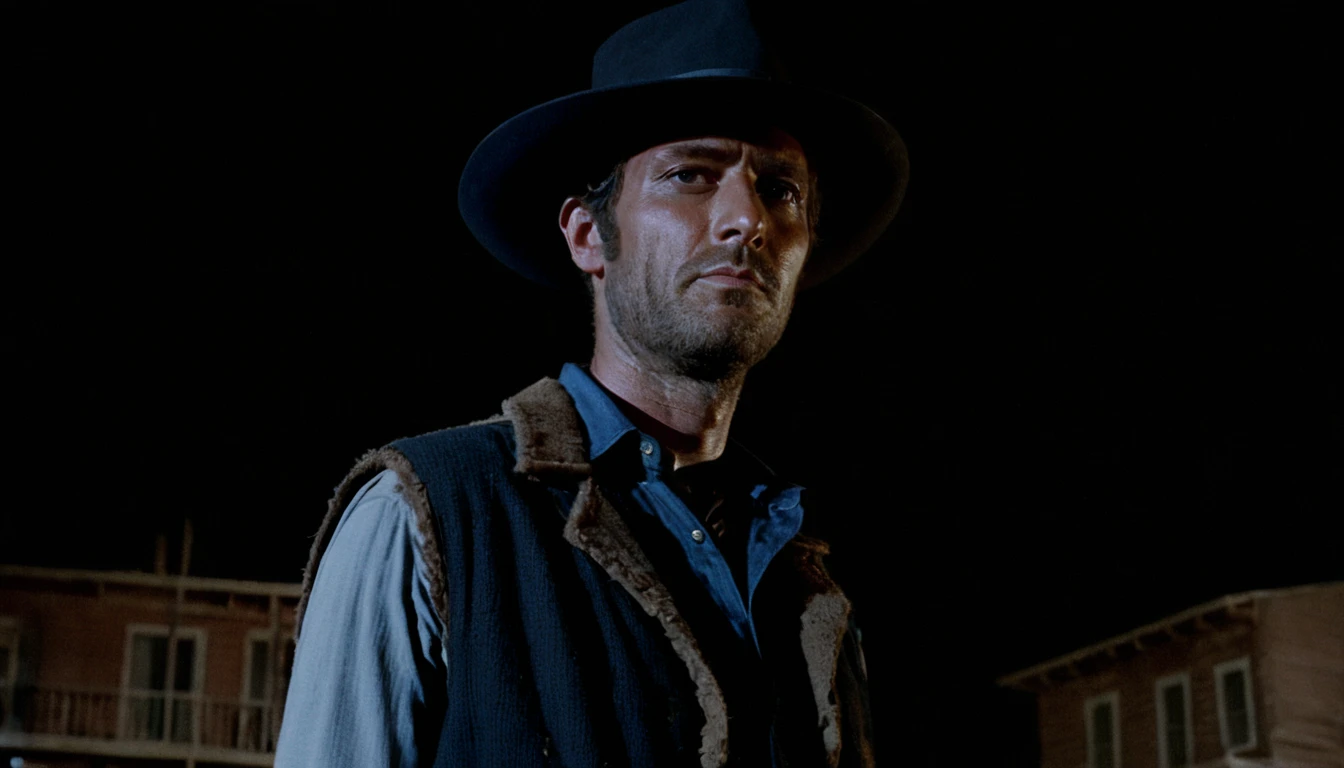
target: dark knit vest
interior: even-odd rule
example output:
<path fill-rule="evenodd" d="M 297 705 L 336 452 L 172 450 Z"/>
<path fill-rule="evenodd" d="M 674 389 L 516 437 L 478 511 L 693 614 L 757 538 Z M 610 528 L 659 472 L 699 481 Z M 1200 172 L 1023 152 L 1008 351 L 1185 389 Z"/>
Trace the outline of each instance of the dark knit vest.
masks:
<path fill-rule="evenodd" d="M 873 762 L 862 656 L 849 621 L 849 604 L 821 565 L 825 544 L 800 536 L 791 541 L 769 567 L 758 588 L 755 608 L 768 693 L 696 633 L 708 629 L 682 575 L 664 579 L 636 538 L 650 535 L 639 520 L 626 520 L 603 493 L 588 461 L 584 427 L 567 393 L 557 381 L 545 378 L 504 403 L 503 417 L 398 441 L 363 458 L 337 490 L 310 556 L 298 618 L 299 628 L 318 564 L 342 511 L 361 486 L 381 470 L 394 469 L 432 552 L 426 552 L 435 606 L 447 628 L 448 675 L 436 766 L 520 766 L 758 766 L 739 753 L 733 720 L 769 703 L 780 764 L 795 766 L 871 766 Z"/>

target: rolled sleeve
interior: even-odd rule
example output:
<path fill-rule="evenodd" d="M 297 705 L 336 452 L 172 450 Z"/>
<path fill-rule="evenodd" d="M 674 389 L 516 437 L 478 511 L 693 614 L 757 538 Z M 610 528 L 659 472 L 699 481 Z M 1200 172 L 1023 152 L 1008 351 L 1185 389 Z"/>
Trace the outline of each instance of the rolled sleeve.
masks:
<path fill-rule="evenodd" d="M 386 765 L 415 766 L 433 760 L 444 715 L 447 662 L 443 651 L 444 629 L 431 600 L 423 545 L 412 510 L 401 495 L 399 478 L 391 470 L 378 474 L 361 489 L 345 511 L 322 558 L 307 605 L 296 653 L 275 760 L 277 768 Z"/>

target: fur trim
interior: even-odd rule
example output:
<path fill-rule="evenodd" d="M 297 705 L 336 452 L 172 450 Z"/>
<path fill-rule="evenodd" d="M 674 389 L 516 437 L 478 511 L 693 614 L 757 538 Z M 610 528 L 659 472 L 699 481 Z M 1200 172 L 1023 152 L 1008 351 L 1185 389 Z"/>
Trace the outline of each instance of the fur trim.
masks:
<path fill-rule="evenodd" d="M 302 585 L 302 592 L 295 615 L 295 639 L 299 637 L 308 599 L 314 583 L 319 563 L 328 546 L 341 517 L 356 493 L 373 477 L 385 469 L 391 469 L 397 474 L 400 484 L 398 489 L 415 513 L 417 530 L 424 545 L 420 554 L 425 564 L 433 605 L 446 630 L 448 615 L 444 564 L 438 529 L 434 520 L 425 487 L 415 474 L 409 460 L 393 448 L 379 448 L 364 455 L 336 489 L 312 546 Z"/>
<path fill-rule="evenodd" d="M 841 747 L 841 711 L 836 695 L 836 671 L 851 608 L 850 603 L 826 571 L 820 558 L 830 550 L 825 542 L 799 535 L 786 548 L 794 560 L 796 571 L 802 579 L 806 600 L 801 619 L 802 648 L 819 717 L 818 725 L 822 735 L 830 767 L 838 766 Z"/>
<path fill-rule="evenodd" d="M 585 428 L 569 394 L 557 380 L 545 377 L 503 403 L 503 416 L 513 423 L 517 455 L 515 471 L 526 475 L 555 474 L 583 477 L 591 475 L 592 470 L 588 459 Z"/>
<path fill-rule="evenodd" d="M 689 627 L 676 608 L 670 594 L 618 513 L 596 488 L 591 476 L 582 483 L 564 530 L 565 539 L 589 556 L 630 593 L 647 614 L 658 619 L 677 654 L 687 666 L 696 687 L 698 701 L 705 715 L 700 755 L 702 768 L 713 768 L 727 762 L 728 726 L 726 704 L 720 687 L 703 656 Z"/>

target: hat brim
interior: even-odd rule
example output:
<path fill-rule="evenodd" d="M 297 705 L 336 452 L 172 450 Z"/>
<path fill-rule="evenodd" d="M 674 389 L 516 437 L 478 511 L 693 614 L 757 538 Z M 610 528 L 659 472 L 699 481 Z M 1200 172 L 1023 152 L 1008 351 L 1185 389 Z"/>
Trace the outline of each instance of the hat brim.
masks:
<path fill-rule="evenodd" d="M 578 284 L 578 273 L 569 258 L 555 224 L 563 201 L 605 178 L 616 164 L 661 143 L 702 135 L 731 135 L 765 126 L 778 127 L 798 139 L 817 174 L 822 202 L 817 241 L 803 272 L 802 287 L 810 287 L 830 277 L 867 250 L 893 219 L 907 183 L 908 163 L 904 142 L 893 127 L 865 106 L 834 93 L 769 80 L 737 77 L 701 77 L 674 79 L 584 91 L 541 104 L 504 122 L 480 143 L 467 162 L 459 186 L 459 209 L 470 230 L 488 251 L 511 269 L 537 282 L 557 287 Z"/>

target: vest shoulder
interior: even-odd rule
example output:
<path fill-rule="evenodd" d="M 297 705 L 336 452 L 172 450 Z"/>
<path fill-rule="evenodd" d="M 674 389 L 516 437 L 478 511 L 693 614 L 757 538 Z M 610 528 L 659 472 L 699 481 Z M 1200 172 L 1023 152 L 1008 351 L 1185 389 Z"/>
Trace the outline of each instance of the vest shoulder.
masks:
<path fill-rule="evenodd" d="M 501 416 L 465 425 L 442 429 L 393 441 L 388 447 L 400 452 L 416 465 L 426 461 L 445 460 L 461 461 L 476 458 L 512 458 L 515 452 L 514 427 L 509 421 Z"/>
<path fill-rule="evenodd" d="M 507 418 L 498 415 L 493 417 L 463 425 L 449 427 L 403 438 L 393 441 L 391 445 L 417 444 L 422 445 L 451 445 L 483 440 L 490 440 L 500 435 L 511 435 L 514 427 Z"/>

